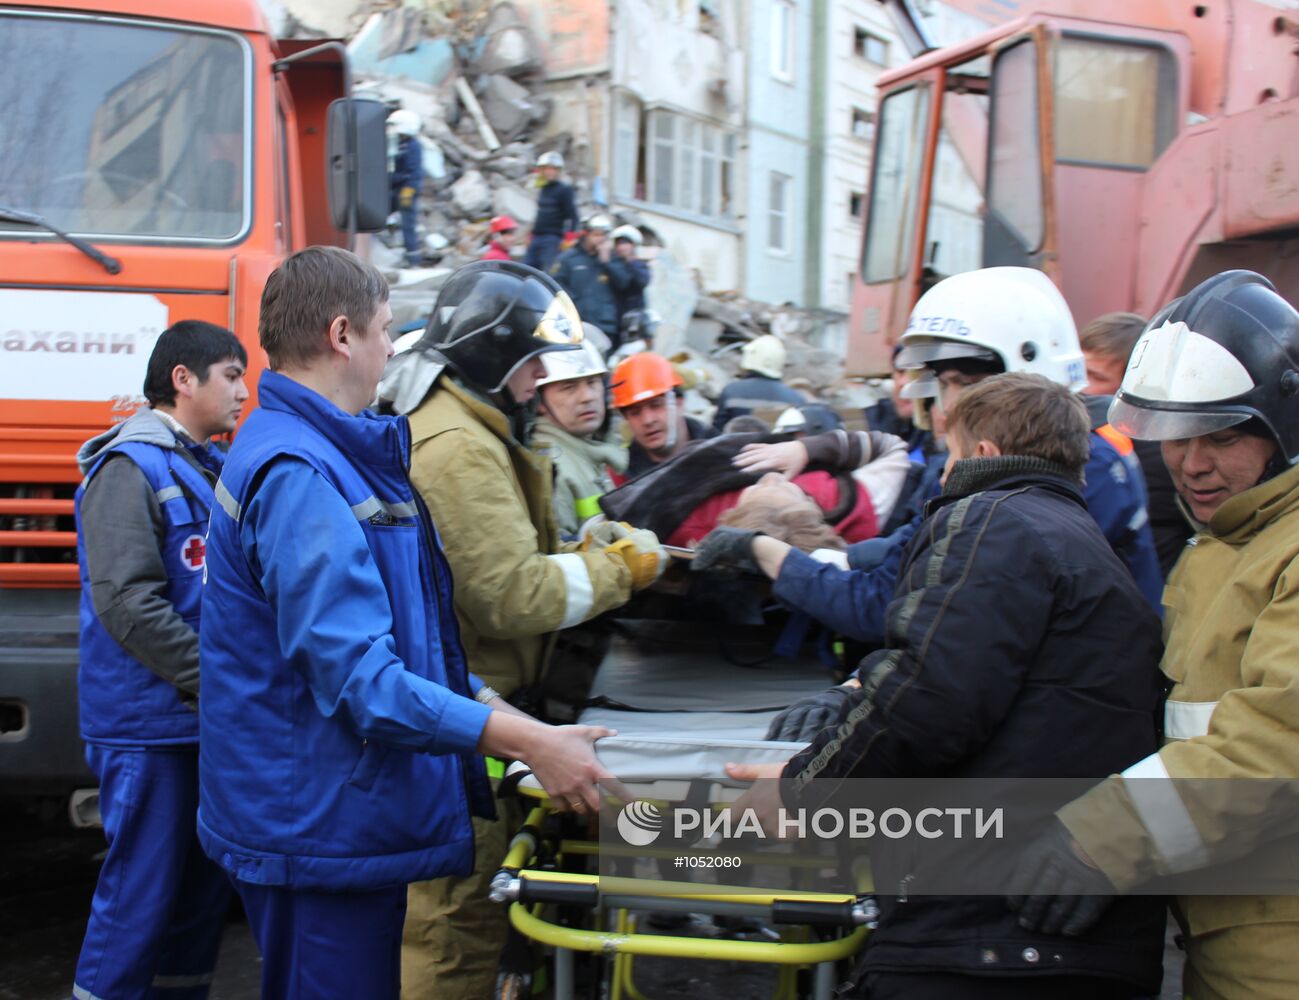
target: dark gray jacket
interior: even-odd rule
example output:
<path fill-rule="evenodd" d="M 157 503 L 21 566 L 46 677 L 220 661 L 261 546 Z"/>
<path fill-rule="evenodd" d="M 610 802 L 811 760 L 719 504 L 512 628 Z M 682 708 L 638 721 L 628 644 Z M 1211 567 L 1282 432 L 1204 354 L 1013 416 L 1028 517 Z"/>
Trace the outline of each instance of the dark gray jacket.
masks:
<path fill-rule="evenodd" d="M 169 583 L 161 552 L 165 529 L 160 504 L 140 468 L 124 455 L 111 457 L 89 483 L 81 503 L 81 521 L 92 605 L 105 630 L 133 657 L 186 694 L 197 698 L 199 690 L 198 636 L 163 596 Z M 168 424 L 153 409 L 146 408 L 82 445 L 77 457 L 81 472 L 86 473 L 108 446 L 135 440 L 178 452 L 214 484 L 216 477 L 196 460 Z"/>

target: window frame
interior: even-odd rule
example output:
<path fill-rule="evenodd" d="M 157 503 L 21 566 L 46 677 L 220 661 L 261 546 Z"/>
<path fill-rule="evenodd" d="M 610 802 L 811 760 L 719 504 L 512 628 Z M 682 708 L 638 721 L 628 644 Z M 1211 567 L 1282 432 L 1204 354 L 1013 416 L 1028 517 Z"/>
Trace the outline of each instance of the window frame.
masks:
<path fill-rule="evenodd" d="M 768 171 L 767 198 L 767 230 L 766 248 L 769 253 L 776 256 L 787 257 L 792 254 L 791 224 L 792 218 L 792 194 L 793 176 L 777 171 Z M 777 217 L 780 221 L 781 244 L 777 245 L 772 242 L 772 226 Z M 772 204 L 778 182 L 781 195 L 779 209 Z"/>
<path fill-rule="evenodd" d="M 771 0 L 771 16 L 770 31 L 768 36 L 770 49 L 769 68 L 771 76 L 776 80 L 790 85 L 795 82 L 795 38 L 796 24 L 795 17 L 797 10 L 792 0 Z M 779 23 L 783 20 L 783 26 Z"/>
<path fill-rule="evenodd" d="M 645 198 L 629 198 L 616 194 L 621 200 L 634 200 L 651 210 L 662 210 L 682 214 L 709 224 L 732 225 L 735 219 L 735 145 L 739 135 L 733 128 L 702 117 L 688 114 L 670 107 L 659 106 L 642 109 L 648 148 L 645 160 Z M 655 189 L 660 185 L 660 150 L 669 173 L 666 190 L 670 200 L 659 200 Z M 670 121 L 669 136 L 660 135 L 660 118 Z M 682 170 L 689 170 L 692 177 L 688 186 L 682 183 Z M 690 135 L 694 143 L 687 148 L 685 142 Z M 704 212 L 705 198 L 712 211 Z M 710 174 L 705 183 L 704 170 Z"/>
<path fill-rule="evenodd" d="M 1059 43 L 1072 39 L 1109 44 L 1118 47 L 1142 48 L 1155 51 L 1157 56 L 1155 152 L 1150 164 L 1139 165 L 1078 158 L 1055 157 L 1055 164 L 1092 167 L 1139 173 L 1147 172 L 1178 136 L 1179 86 L 1180 82 L 1177 56 L 1170 46 L 1158 40 L 1117 36 L 1076 30 L 1064 30 L 1052 39 L 1050 58 L 1050 81 L 1053 105 L 1057 96 L 1056 86 Z M 1052 124 L 1053 155 L 1055 144 L 1055 132 L 1062 120 L 1057 111 Z"/>
<path fill-rule="evenodd" d="M 881 35 L 859 24 L 854 24 L 853 51 L 854 57 L 864 60 L 872 65 L 887 69 L 890 50 L 890 41 Z M 870 54 L 870 41 L 882 46 L 882 60 L 873 59 Z"/>

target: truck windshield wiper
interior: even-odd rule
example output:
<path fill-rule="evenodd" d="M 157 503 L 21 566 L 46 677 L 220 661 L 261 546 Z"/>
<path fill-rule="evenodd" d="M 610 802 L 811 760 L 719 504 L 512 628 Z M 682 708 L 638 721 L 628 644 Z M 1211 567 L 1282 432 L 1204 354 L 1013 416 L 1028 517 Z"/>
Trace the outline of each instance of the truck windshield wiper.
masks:
<path fill-rule="evenodd" d="M 0 205 L 0 221 L 7 221 L 30 225 L 43 229 L 57 236 L 100 264 L 111 276 L 120 273 L 122 266 L 119 260 L 107 254 L 81 239 L 62 230 L 38 215 Z"/>

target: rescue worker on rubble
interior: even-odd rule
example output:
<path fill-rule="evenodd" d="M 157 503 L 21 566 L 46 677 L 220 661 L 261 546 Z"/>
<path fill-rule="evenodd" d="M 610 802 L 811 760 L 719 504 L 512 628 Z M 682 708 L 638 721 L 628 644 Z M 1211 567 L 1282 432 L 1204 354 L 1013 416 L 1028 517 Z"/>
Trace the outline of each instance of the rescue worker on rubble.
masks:
<path fill-rule="evenodd" d="M 1098 316 L 1083 327 L 1078 336 L 1086 363 L 1088 384 L 1084 391 L 1095 430 L 1110 435 L 1111 443 L 1121 452 L 1134 449 L 1143 473 L 1152 535 L 1163 576 L 1168 576 L 1192 533 L 1176 502 L 1176 493 L 1158 442 L 1127 439 L 1108 426 L 1108 411 L 1113 395 L 1117 390 L 1131 354 L 1146 325 L 1146 319 L 1134 313 L 1116 312 Z"/>
<path fill-rule="evenodd" d="M 683 381 L 669 360 L 655 353 L 644 350 L 617 364 L 611 380 L 611 401 L 626 421 L 632 434 L 626 478 L 634 478 L 675 456 L 693 442 L 713 437 L 716 432 L 701 422 L 685 414 L 682 391 Z"/>
<path fill-rule="evenodd" d="M 551 352 L 542 356 L 546 374 L 537 384 L 537 418 L 533 438 L 536 449 L 547 454 L 554 467 L 553 505 L 560 533 L 574 539 L 583 523 L 600 513 L 599 497 L 615 487 L 611 472 L 624 473 L 628 459 L 627 449 L 607 434 L 606 377 L 609 371 L 598 349 L 585 339 L 579 352 Z"/>
<path fill-rule="evenodd" d="M 210 437 L 232 431 L 248 394 L 244 381 L 247 353 L 232 333 L 208 322 L 180 321 L 161 334 L 147 363 L 144 393 L 149 405 L 81 447 L 77 458 L 84 477 L 75 498 L 81 597 L 78 689 L 81 731 L 88 763 L 100 782 L 99 807 L 108 844 L 74 978 L 76 996 L 111 998 L 208 995 L 231 891 L 224 873 L 205 858 L 196 838 L 199 720 L 195 703 L 200 691 L 199 628 L 207 523 L 224 455 L 210 445 Z"/>
<path fill-rule="evenodd" d="M 948 412 L 949 458 L 944 488 L 906 554 L 889 614 L 885 646 L 866 657 L 846 684 L 807 700 L 823 708 L 827 724 L 785 765 L 727 765 L 733 779 L 781 778 L 754 787 L 735 808 L 753 807 L 766 827 L 780 806 L 815 813 L 845 789 L 845 779 L 1100 779 L 1139 760 L 1156 745 L 1152 719 L 1158 698 L 1159 620 L 1086 511 L 1080 483 L 1089 453 L 1089 426 L 1083 403 L 1066 387 L 1037 374 L 1011 373 L 991 377 L 963 393 Z M 934 857 L 880 837 L 870 844 L 881 912 L 858 967 L 857 995 L 877 1000 L 1090 1000 L 1148 996 L 1160 987 L 1165 920 L 1160 897 L 1131 897 L 1114 906 L 1087 931 L 1024 928 L 1002 897 L 926 894 Z M 793 552 L 762 535 L 751 538 L 750 561 L 777 562 Z"/>
<path fill-rule="evenodd" d="M 556 150 L 540 154 L 537 161 L 538 189 L 537 211 L 524 261 L 529 266 L 542 271 L 549 271 L 559 253 L 561 244 L 568 233 L 578 231 L 579 221 L 573 186 L 558 179 L 564 167 L 564 158 Z"/>
<path fill-rule="evenodd" d="M 548 352 L 581 352 L 582 324 L 567 294 L 547 275 L 518 263 L 479 261 L 456 270 L 439 293 L 423 340 L 391 364 L 380 390 L 381 405 L 410 416 L 411 480 L 437 525 L 455 583 L 455 608 L 469 668 L 503 697 L 535 713 L 540 707 L 539 691 L 558 630 L 571 628 L 623 603 L 661 574 L 667 559 L 654 534 L 607 523 L 579 546 L 561 545 L 553 512 L 551 461 L 529 449 L 531 402 Z M 476 1000 L 492 995 L 508 925 L 506 909 L 488 899 L 488 887 L 515 829 L 504 818 L 474 822 L 475 859 L 472 875 L 442 878 L 411 885 L 402 949 L 403 997 Z"/>
<path fill-rule="evenodd" d="M 1137 346 L 1110 412 L 1115 426 L 1135 438 L 1160 441 L 1182 508 L 1197 533 L 1170 577 L 1166 598 L 1164 673 L 1172 685 L 1163 710 L 1164 746 L 1059 811 L 1060 824 L 1025 861 L 1024 874 L 1037 877 L 1037 896 L 1016 900 L 1024 926 L 1081 927 L 1106 916 L 1109 897 L 1147 881 L 1248 857 L 1252 868 L 1292 886 L 1297 840 L 1291 792 L 1280 795 L 1273 779 L 1299 776 L 1299 707 L 1294 696 L 1299 677 L 1294 641 L 1299 629 L 1294 593 L 1299 554 L 1299 314 L 1263 277 L 1248 271 L 1227 271 L 1209 279 L 1157 314 Z M 1299 895 L 1180 895 L 1173 904 L 1187 947 L 1184 993 L 1195 1000 L 1243 997 L 1277 1000 L 1299 996 Z"/>
<path fill-rule="evenodd" d="M 745 343 L 741 349 L 741 370 L 739 376 L 724 387 L 718 397 L 713 423 L 714 429 L 720 432 L 730 420 L 737 416 L 751 413 L 755 407 L 798 406 L 808 401 L 804 396 L 781 381 L 786 362 L 786 348 L 779 338 L 771 334 L 766 334 Z"/>
<path fill-rule="evenodd" d="M 621 263 L 626 273 L 626 282 L 616 295 L 620 344 L 632 338 L 627 336 L 626 323 L 627 317 L 633 313 L 642 313 L 646 310 L 645 289 L 650 284 L 651 276 L 648 262 L 639 258 L 638 251 L 643 242 L 643 236 L 635 225 L 625 224 L 614 229 L 609 236 L 613 246 L 613 254 Z"/>
<path fill-rule="evenodd" d="M 388 124 L 399 139 L 393 171 L 390 175 L 390 211 L 400 212 L 402 234 L 407 266 L 414 267 L 422 263 L 423 255 L 418 235 L 419 199 L 423 183 L 422 150 L 419 139 L 420 119 L 413 111 L 399 108 L 388 117 Z"/>
<path fill-rule="evenodd" d="M 513 260 L 512 249 L 516 241 L 518 225 L 514 219 L 507 215 L 501 215 L 490 219 L 489 228 L 492 238 L 480 259 L 487 260 Z"/>
<path fill-rule="evenodd" d="M 942 280 L 922 296 L 912 312 L 898 364 L 923 364 L 928 371 L 905 389 L 908 396 L 926 401 L 937 392 L 929 411 L 936 433 L 943 431 L 946 413 L 964 389 L 1003 369 L 1037 372 L 1077 392 L 1085 378 L 1071 313 L 1057 289 L 1043 273 L 1034 269 L 1002 267 L 964 273 Z M 772 593 L 784 603 L 803 611 L 851 639 L 877 646 L 883 639 L 886 607 L 891 599 L 905 549 L 923 519 L 924 492 L 916 492 L 909 501 L 917 516 L 886 539 L 873 539 L 848 548 L 849 572 L 794 554 L 783 562 Z M 1089 512 L 1133 576 L 1150 606 L 1158 609 L 1162 582 L 1148 526 L 1140 473 L 1133 460 L 1126 461 L 1105 438 L 1092 431 L 1083 491 Z M 777 471 L 787 476 L 801 473 L 809 460 L 804 441 L 755 446 L 736 459 L 751 471 Z M 721 534 L 700 546 L 739 544 Z M 782 738 L 797 738 L 791 722 L 782 732 Z"/>
<path fill-rule="evenodd" d="M 415 497 L 408 475 L 410 439 L 407 421 L 365 412 L 392 348 L 387 284 L 380 272 L 339 247 L 311 247 L 291 256 L 266 280 L 258 329 L 271 366 L 258 381 L 259 403 L 232 447 L 217 487 L 210 532 L 204 619 L 219 625 L 201 631 L 202 666 L 199 833 L 204 849 L 234 880 L 262 955 L 262 995 L 270 1000 L 307 996 L 396 1000 L 407 882 L 470 871 L 475 846 L 469 815 L 491 816 L 493 803 L 482 752 L 524 759 L 556 801 L 591 810 L 599 804 L 595 782 L 606 778 L 590 744 L 611 731 L 598 727 L 550 727 L 518 712 L 468 670 L 452 607 L 452 580 L 427 511 Z"/>
<path fill-rule="evenodd" d="M 613 253 L 609 239 L 610 221 L 607 216 L 597 214 L 587 219 L 577 245 L 562 254 L 550 270 L 561 287 L 567 291 L 584 321 L 596 325 L 610 339 L 611 351 L 616 351 L 621 342 L 619 323 L 618 297 L 631 287 L 636 277 L 627 261 Z"/>

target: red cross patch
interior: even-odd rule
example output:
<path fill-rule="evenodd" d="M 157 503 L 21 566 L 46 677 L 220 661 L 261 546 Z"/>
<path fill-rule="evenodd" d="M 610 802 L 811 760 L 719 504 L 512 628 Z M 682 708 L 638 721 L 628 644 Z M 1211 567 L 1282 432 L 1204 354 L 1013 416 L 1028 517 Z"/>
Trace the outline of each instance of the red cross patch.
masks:
<path fill-rule="evenodd" d="M 203 535 L 194 534 L 187 537 L 181 545 L 180 552 L 182 564 L 191 571 L 196 572 L 205 568 L 206 543 Z"/>

